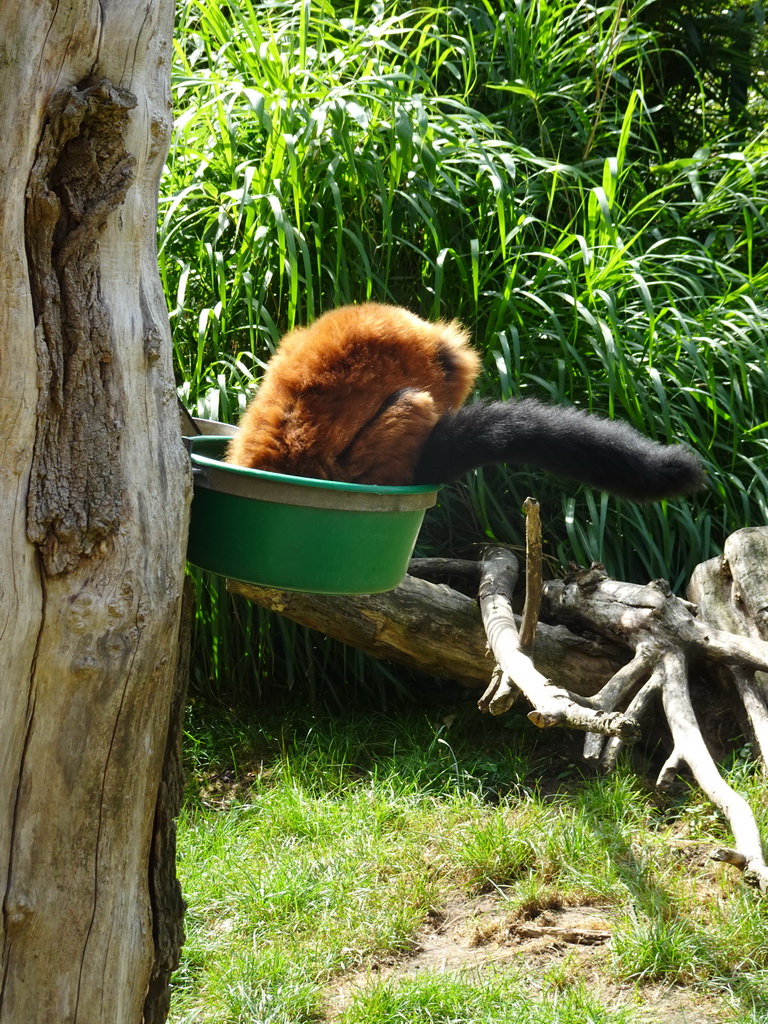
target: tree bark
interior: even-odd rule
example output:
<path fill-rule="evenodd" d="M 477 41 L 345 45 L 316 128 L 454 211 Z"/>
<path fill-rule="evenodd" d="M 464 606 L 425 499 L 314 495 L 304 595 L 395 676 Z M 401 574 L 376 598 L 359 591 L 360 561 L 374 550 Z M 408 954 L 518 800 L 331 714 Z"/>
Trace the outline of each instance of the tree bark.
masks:
<path fill-rule="evenodd" d="M 169 94 L 173 5 L 170 0 L 22 5 L 0 0 L 0 289 L 0 587 L 0 1022 L 141 1022 L 151 980 L 162 988 L 175 953 L 165 950 L 157 966 L 158 907 L 168 904 L 152 861 L 172 848 L 172 827 L 155 827 L 166 750 L 176 745 L 170 714 L 176 677 L 189 484 L 188 465 L 179 435 L 166 308 L 157 273 L 155 244 L 157 187 L 171 128 Z"/>
<path fill-rule="evenodd" d="M 764 528 L 744 528 L 726 539 L 723 556 L 701 564 L 694 570 L 689 587 L 689 597 L 698 605 L 701 617 L 721 630 L 768 641 L 768 531 Z M 751 673 L 731 664 L 727 670 L 720 672 L 721 678 L 731 675 L 745 711 L 747 731 L 754 739 L 757 755 L 768 766 L 768 673 L 758 671 Z"/>
<path fill-rule="evenodd" d="M 231 580 L 227 581 L 228 589 L 261 606 L 375 656 L 436 676 L 449 678 L 469 687 L 486 686 L 494 669 L 477 601 L 443 584 L 436 584 L 408 575 L 398 587 L 385 593 L 358 597 L 333 597 L 276 590 Z M 589 696 L 593 694 L 620 668 L 627 652 L 613 644 L 575 634 L 563 627 L 539 623 L 533 662 L 544 675 L 559 680 L 567 690 Z M 473 567 L 478 578 L 478 563 L 464 563 Z"/>

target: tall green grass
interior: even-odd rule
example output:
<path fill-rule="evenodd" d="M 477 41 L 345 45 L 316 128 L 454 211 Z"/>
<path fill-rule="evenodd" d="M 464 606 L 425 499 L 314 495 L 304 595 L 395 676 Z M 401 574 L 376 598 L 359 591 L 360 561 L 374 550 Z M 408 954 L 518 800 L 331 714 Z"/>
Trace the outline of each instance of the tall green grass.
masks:
<path fill-rule="evenodd" d="M 283 331 L 341 303 L 378 299 L 405 305 L 423 316 L 461 318 L 485 358 L 480 393 L 500 397 L 534 395 L 627 420 L 660 441 L 684 441 L 703 455 L 712 485 L 703 496 L 641 508 L 526 471 L 485 470 L 446 490 L 421 535 L 423 553 L 462 553 L 482 539 L 520 540 L 520 505 L 528 493 L 542 501 L 548 549 L 560 562 L 601 560 L 618 577 L 633 580 L 666 577 L 679 589 L 696 563 L 719 552 L 728 532 L 768 521 L 767 210 L 768 136 L 707 138 L 693 153 L 661 149 L 646 88 L 659 49 L 643 3 L 598 6 L 577 2 L 413 3 L 241 2 L 233 9 L 212 0 L 180 2 L 174 70 L 176 129 L 162 188 L 159 264 L 169 299 L 181 393 L 192 409 L 219 419 L 235 420 Z M 225 617 L 233 614 L 226 595 L 214 592 L 213 601 Z M 241 663 L 236 646 L 224 658 Z M 321 658 L 337 656 L 321 642 Z"/>

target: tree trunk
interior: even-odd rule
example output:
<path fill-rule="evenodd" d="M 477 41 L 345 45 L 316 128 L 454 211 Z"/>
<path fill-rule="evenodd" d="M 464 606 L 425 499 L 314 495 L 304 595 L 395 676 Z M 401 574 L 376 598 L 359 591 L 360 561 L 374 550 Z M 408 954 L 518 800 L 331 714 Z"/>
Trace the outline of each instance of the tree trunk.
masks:
<path fill-rule="evenodd" d="M 169 86 L 173 9 L 171 0 L 44 3 L 0 0 L 0 289 L 0 654 L 0 1023 L 160 1021 L 167 977 L 180 931 L 160 923 L 152 905 L 181 907 L 174 878 L 153 870 L 153 858 L 166 862 L 174 841 L 162 773 L 177 745 L 170 712 L 174 691 L 179 704 L 178 643 L 189 487 L 187 463 L 179 436 L 165 305 L 157 273 L 155 247 L 157 186 L 171 127 Z"/>

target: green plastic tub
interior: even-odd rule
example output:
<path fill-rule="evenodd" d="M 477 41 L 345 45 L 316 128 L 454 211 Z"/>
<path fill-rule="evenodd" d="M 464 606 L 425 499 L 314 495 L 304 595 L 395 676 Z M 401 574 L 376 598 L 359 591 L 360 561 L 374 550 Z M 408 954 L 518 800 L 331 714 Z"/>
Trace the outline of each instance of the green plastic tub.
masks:
<path fill-rule="evenodd" d="M 229 438 L 213 436 L 185 438 L 191 456 L 194 478 L 194 492 L 187 557 L 192 564 L 227 577 L 273 588 L 323 594 L 371 594 L 393 589 L 404 577 L 426 509 L 436 503 L 437 491 L 433 486 L 381 487 L 303 478 L 238 467 L 221 462 Z"/>

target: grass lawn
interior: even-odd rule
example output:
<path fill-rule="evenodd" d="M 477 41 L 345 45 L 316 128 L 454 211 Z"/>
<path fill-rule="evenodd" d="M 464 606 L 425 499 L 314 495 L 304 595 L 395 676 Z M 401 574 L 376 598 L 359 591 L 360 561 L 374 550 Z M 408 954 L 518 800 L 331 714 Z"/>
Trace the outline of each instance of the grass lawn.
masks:
<path fill-rule="evenodd" d="M 251 717 L 193 705 L 187 741 L 188 796 L 179 827 L 180 873 L 188 907 L 183 961 L 174 980 L 172 1021 L 375 1024 L 400 1022 L 574 1024 L 684 1024 L 754 1024 L 768 1020 L 768 907 L 759 894 L 744 887 L 737 870 L 710 860 L 708 851 L 729 839 L 720 818 L 698 794 L 683 786 L 675 797 L 658 797 L 648 783 L 657 753 L 646 749 L 608 778 L 584 773 L 575 764 L 579 738 L 561 731 L 538 733 L 521 715 L 485 720 L 469 701 L 447 709 L 401 710 L 388 717 L 351 711 L 333 720 L 300 711 L 260 711 Z M 768 789 L 743 749 L 733 760 L 729 777 L 760 809 Z"/>

